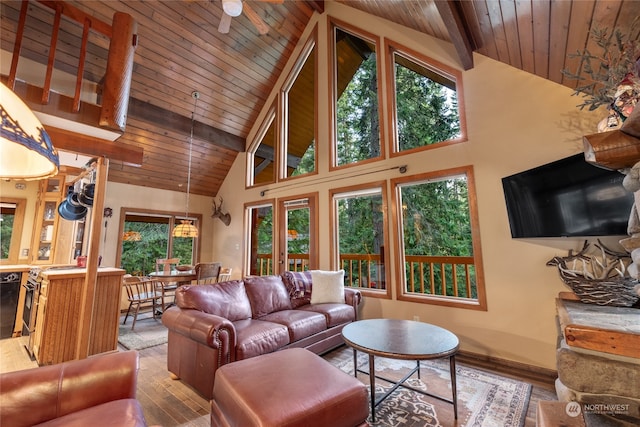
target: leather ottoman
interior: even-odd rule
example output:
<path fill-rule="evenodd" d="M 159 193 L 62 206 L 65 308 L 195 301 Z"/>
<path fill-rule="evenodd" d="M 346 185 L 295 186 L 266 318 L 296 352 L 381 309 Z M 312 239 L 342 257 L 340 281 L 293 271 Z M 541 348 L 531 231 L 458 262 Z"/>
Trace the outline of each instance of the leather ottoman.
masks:
<path fill-rule="evenodd" d="M 227 364 L 217 370 L 211 404 L 211 426 L 216 427 L 343 427 L 368 426 L 366 420 L 369 414 L 367 391 L 365 385 L 355 378 L 333 366 L 315 354 L 305 349 L 292 348 Z"/>

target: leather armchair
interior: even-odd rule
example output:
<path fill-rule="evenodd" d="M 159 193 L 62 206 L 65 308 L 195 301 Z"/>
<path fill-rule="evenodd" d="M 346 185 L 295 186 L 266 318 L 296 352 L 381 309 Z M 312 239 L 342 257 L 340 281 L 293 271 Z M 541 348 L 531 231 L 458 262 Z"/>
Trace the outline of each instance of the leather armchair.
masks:
<path fill-rule="evenodd" d="M 147 426 L 140 403 L 136 400 L 137 375 L 139 367 L 139 357 L 136 351 L 129 351 L 99 355 L 84 359 L 19 371 L 0 374 L 0 424 L 14 427 L 44 425 L 49 426 L 86 426 L 90 425 L 111 426 Z"/>

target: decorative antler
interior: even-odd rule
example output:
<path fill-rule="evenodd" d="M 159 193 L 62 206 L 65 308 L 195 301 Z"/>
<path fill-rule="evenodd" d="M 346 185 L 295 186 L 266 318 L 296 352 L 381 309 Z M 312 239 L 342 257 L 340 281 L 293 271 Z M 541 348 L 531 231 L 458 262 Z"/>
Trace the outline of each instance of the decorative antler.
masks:
<path fill-rule="evenodd" d="M 211 217 L 214 218 L 218 218 L 227 226 L 230 224 L 231 218 L 229 213 L 222 213 L 222 209 L 223 199 L 221 196 L 220 201 L 220 206 L 216 205 L 215 197 L 212 202 L 213 204 L 213 211 Z"/>
<path fill-rule="evenodd" d="M 591 256 L 585 255 L 589 247 L 589 243 L 586 240 L 582 249 L 577 253 L 573 255 L 573 250 L 569 250 L 568 256 L 564 257 L 556 256 L 547 262 L 547 266 L 557 266 L 560 272 L 574 277 L 581 276 L 591 280 L 602 280 L 614 277 L 624 277 L 626 270 L 626 266 L 622 259 L 629 258 L 629 254 L 612 250 L 608 248 L 598 239 L 598 244 L 593 245 L 600 250 L 600 256 L 596 255 Z M 571 268 L 567 266 L 567 261 L 573 261 Z"/>

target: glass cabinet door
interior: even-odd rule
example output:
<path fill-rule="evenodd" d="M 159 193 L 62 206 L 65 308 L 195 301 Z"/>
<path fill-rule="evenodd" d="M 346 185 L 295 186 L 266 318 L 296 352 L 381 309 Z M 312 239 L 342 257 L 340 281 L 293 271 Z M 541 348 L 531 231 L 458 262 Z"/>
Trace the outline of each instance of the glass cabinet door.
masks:
<path fill-rule="evenodd" d="M 59 216 L 57 207 L 62 198 L 64 187 L 65 177 L 58 174 L 58 176 L 41 181 L 40 187 L 38 207 L 34 227 L 33 240 L 31 258 L 32 262 L 36 264 L 49 264 L 53 262 L 55 250 Z"/>

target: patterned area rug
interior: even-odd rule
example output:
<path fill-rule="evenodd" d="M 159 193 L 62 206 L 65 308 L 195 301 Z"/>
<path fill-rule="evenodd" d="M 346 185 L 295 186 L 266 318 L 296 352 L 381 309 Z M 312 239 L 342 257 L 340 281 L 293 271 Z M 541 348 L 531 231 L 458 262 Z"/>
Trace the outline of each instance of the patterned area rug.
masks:
<path fill-rule="evenodd" d="M 126 325 L 122 325 L 123 318 L 121 316 L 119 330 L 118 343 L 123 347 L 129 350 L 139 350 L 163 344 L 167 342 L 168 333 L 166 327 L 162 324 L 160 319 L 153 319 L 139 318 L 136 324 L 135 330 L 131 330 L 132 319 L 129 317 Z"/>
<path fill-rule="evenodd" d="M 526 419 L 529 400 L 532 386 L 526 383 L 458 364 L 456 368 L 458 400 L 458 420 L 454 419 L 452 404 L 401 387 L 376 407 L 376 420 L 373 424 L 370 417 L 368 421 L 374 427 L 463 427 L 522 427 Z M 451 400 L 452 399 L 448 358 L 421 362 L 421 380 L 415 374 L 407 381 L 408 385 Z M 415 361 L 375 358 L 376 375 L 394 380 L 402 379 L 415 365 Z M 353 375 L 353 350 L 343 347 L 324 356 L 324 358 L 345 372 Z M 377 378 L 376 383 L 376 396 L 380 396 L 393 385 Z M 368 356 L 358 352 L 358 364 L 360 369 L 368 372 Z M 359 372 L 357 377 L 368 386 L 369 376 Z"/>

